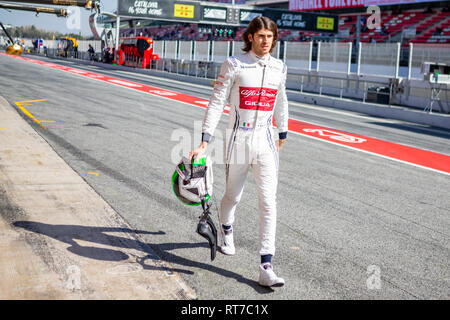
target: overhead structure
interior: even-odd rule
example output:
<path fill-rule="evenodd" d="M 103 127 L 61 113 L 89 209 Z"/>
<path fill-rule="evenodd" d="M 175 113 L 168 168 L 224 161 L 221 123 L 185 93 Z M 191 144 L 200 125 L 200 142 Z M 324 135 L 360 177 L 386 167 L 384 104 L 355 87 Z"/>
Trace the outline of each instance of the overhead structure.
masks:
<path fill-rule="evenodd" d="M 338 33 L 338 16 L 329 14 L 306 12 L 295 12 L 287 10 L 281 10 L 269 8 L 254 7 L 197 1 L 167 0 L 163 1 L 151 0 L 139 1 L 141 0 L 118 0 L 118 15 L 123 18 L 138 19 L 147 19 L 164 21 L 196 23 L 203 24 L 212 24 L 231 27 L 245 27 L 255 17 L 264 15 L 274 20 L 279 28 L 317 32 Z"/>
<path fill-rule="evenodd" d="M 317 0 L 313 1 L 307 0 L 289 0 L 289 10 L 298 11 L 326 10 L 343 9 L 350 9 L 368 7 L 373 6 L 377 6 L 400 5 L 417 3 L 426 2 L 437 2 L 441 0 L 354 0 L 350 1 L 344 0 Z"/>
<path fill-rule="evenodd" d="M 114 47 L 115 47 L 116 30 L 111 27 L 106 27 L 99 24 L 97 20 L 99 16 L 99 12 L 97 12 L 89 16 L 89 22 L 90 28 L 95 39 L 98 40 L 103 40 L 105 44 L 105 46 Z M 107 13 L 103 12 L 100 14 L 104 15 Z M 114 14 L 114 18 L 118 18 L 115 16 Z"/>
<path fill-rule="evenodd" d="M 60 8 L 45 7 L 31 6 L 18 4 L 4 3 L 0 3 L 0 8 L 14 10 L 28 11 L 35 12 L 38 14 L 41 13 L 54 14 L 59 17 L 67 17 L 68 13 L 67 10 Z"/>
<path fill-rule="evenodd" d="M 100 11 L 100 0 L 7 0 L 8 4 L 3 1 L 0 2 L 0 8 L 7 9 L 28 11 L 32 11 L 38 13 L 36 14 L 43 13 L 54 14 L 60 17 L 67 17 L 68 13 L 67 10 L 59 8 L 46 7 L 28 6 L 21 3 L 27 3 L 45 5 L 75 6 L 79 7 L 83 7 L 88 10 Z M 23 47 L 19 44 L 14 42 L 2 24 L 0 23 L 4 31 L 8 37 L 12 44 L 6 48 L 6 53 L 15 55 L 19 55 L 23 53 Z M 15 4 L 10 2 L 19 2 L 22 4 Z"/>
<path fill-rule="evenodd" d="M 99 7 L 99 1 L 97 0 L 6 0 L 9 2 L 16 2 L 27 3 L 38 4 L 51 5 L 72 6 L 83 7 L 87 9 L 98 9 Z"/>
<path fill-rule="evenodd" d="M 120 16 L 116 14 L 109 12 L 103 11 L 101 14 L 98 10 L 94 14 L 90 15 L 89 19 L 89 23 L 90 27 L 95 39 L 99 39 L 102 40 L 105 46 L 108 47 L 114 48 L 113 59 L 113 63 L 117 62 L 116 61 L 116 53 L 118 53 L 119 47 Z M 98 20 L 100 15 L 115 19 L 115 26 L 116 24 L 115 30 L 111 27 L 106 27 L 99 25 Z"/>

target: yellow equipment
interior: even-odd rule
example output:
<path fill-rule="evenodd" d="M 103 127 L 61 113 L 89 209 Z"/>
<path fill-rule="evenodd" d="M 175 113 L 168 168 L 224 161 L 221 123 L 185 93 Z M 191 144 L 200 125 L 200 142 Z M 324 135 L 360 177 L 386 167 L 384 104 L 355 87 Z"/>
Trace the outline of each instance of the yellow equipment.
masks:
<path fill-rule="evenodd" d="M 23 47 L 21 45 L 17 44 L 15 44 L 8 46 L 6 49 L 6 53 L 10 55 L 21 55 L 23 52 Z"/>

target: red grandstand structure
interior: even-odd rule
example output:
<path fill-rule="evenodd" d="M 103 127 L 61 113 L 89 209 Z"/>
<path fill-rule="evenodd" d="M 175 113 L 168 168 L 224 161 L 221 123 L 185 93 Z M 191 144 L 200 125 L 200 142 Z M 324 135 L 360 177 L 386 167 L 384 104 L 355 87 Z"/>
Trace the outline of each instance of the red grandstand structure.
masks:
<path fill-rule="evenodd" d="M 402 39 L 401 35 L 404 30 L 411 30 L 413 35 L 408 37 L 411 42 L 416 43 L 450 43 L 450 13 L 444 8 L 436 8 L 427 12 L 423 10 L 403 10 L 400 12 L 385 11 L 381 12 L 381 28 L 372 30 L 363 27 L 361 34 L 361 42 L 370 42 L 370 38 L 377 42 L 385 42 L 398 40 Z M 349 36 L 342 41 L 352 41 L 356 35 L 356 30 L 355 26 L 358 13 L 346 14 L 340 15 L 340 23 L 339 30 L 341 34 L 348 31 Z M 369 14 L 364 14 L 363 17 L 369 17 Z"/>

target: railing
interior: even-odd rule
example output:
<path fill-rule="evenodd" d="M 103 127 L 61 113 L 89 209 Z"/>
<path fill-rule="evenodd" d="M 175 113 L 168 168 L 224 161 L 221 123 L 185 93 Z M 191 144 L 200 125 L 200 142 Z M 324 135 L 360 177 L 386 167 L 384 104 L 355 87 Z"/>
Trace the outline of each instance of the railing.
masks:
<path fill-rule="evenodd" d="M 388 103 L 411 106 L 423 109 L 432 99 L 430 83 L 425 82 L 423 76 L 420 72 L 421 64 L 426 61 L 438 62 L 450 64 L 450 45 L 428 45 L 410 44 L 405 55 L 405 48 L 401 48 L 400 43 L 361 43 L 357 49 L 351 43 L 327 42 L 279 42 L 272 55 L 281 59 L 285 62 L 288 68 L 287 85 L 288 89 L 346 98 L 356 99 L 366 102 L 373 101 L 372 87 L 378 87 L 377 96 L 389 96 Z M 220 65 L 228 56 L 242 52 L 243 42 L 211 41 L 154 41 L 154 54 L 158 54 L 162 59 L 152 61 L 151 68 L 156 70 L 211 79 L 216 79 L 220 70 Z M 440 103 L 445 107 L 440 109 L 450 110 L 449 90 L 446 85 L 441 85 Z M 89 55 L 79 50 L 77 59 L 89 59 Z M 48 49 L 48 55 L 58 55 L 58 51 L 54 49 Z M 407 63 L 400 64 L 402 56 L 407 59 Z M 102 53 L 96 52 L 99 59 Z M 384 103 L 387 99 L 378 99 Z"/>

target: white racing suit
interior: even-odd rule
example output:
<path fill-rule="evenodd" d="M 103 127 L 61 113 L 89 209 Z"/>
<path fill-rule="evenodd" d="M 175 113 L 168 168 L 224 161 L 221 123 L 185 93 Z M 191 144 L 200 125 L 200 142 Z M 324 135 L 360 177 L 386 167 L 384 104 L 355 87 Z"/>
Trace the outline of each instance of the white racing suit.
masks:
<path fill-rule="evenodd" d="M 221 203 L 219 218 L 222 225 L 233 225 L 235 209 L 240 200 L 243 190 L 248 171 L 251 167 L 257 185 L 259 205 L 259 255 L 275 254 L 276 213 L 276 195 L 278 175 L 278 152 L 273 135 L 272 119 L 274 115 L 280 138 L 285 139 L 288 128 L 288 103 L 285 88 L 287 69 L 283 62 L 269 55 L 261 59 L 251 51 L 250 52 L 230 57 L 224 62 L 214 88 L 202 126 L 202 141 L 209 141 L 229 100 L 230 114 L 224 149 L 224 154 L 226 169 L 226 191 Z"/>

